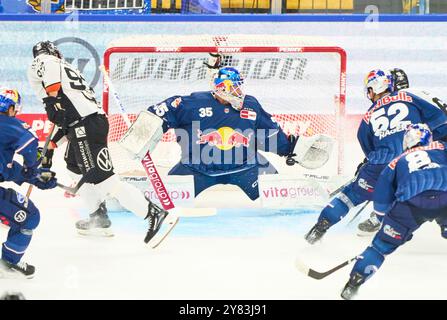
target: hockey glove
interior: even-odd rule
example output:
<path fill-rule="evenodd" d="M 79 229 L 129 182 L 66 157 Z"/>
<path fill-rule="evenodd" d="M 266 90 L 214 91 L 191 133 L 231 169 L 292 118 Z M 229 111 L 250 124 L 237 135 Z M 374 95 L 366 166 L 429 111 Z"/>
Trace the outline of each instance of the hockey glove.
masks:
<path fill-rule="evenodd" d="M 286 157 L 286 164 L 290 166 L 295 165 L 293 164 L 297 163 L 295 159 L 293 157 L 297 155 L 294 153 L 293 152 L 296 144 L 299 138 L 299 136 L 289 135 L 288 139 L 290 143 L 290 149 L 289 153 Z"/>
<path fill-rule="evenodd" d="M 29 167 L 25 166 L 22 167 L 21 175 L 25 181 L 29 181 L 31 179 L 35 177 L 39 174 L 38 167 L 38 162 L 35 163 L 35 164 Z"/>
<path fill-rule="evenodd" d="M 356 170 L 354 176 L 357 176 L 360 170 L 368 161 L 366 157 L 365 157 L 361 163 L 358 164 L 360 165 L 358 165 Z"/>
<path fill-rule="evenodd" d="M 43 149 L 44 148 L 40 147 L 38 149 L 38 161 L 40 161 L 42 168 L 51 169 L 52 165 L 52 160 L 54 153 L 54 149 L 47 149 L 47 150 L 44 156 L 42 158 L 42 153 Z"/>
<path fill-rule="evenodd" d="M 63 108 L 62 99 L 62 97 L 58 96 L 57 97 L 49 96 L 44 98 L 43 97 L 43 102 L 45 105 L 45 109 L 49 120 L 53 123 L 61 127 L 64 127 L 65 123 L 65 108 Z"/>
<path fill-rule="evenodd" d="M 57 180 L 55 177 L 56 174 L 48 169 L 44 168 L 41 168 L 37 169 L 37 175 L 27 180 L 27 182 L 43 190 L 55 188 L 57 185 Z"/>

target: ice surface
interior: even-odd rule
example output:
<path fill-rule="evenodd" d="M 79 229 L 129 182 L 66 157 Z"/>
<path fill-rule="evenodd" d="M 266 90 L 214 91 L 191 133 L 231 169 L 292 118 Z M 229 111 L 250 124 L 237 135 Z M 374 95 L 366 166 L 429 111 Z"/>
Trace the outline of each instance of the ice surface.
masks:
<path fill-rule="evenodd" d="M 143 244 L 146 222 L 126 212 L 111 212 L 115 234 L 114 238 L 96 238 L 77 235 L 74 228 L 75 220 L 88 214 L 79 209 L 79 200 L 65 200 L 60 190 L 42 191 L 34 190 L 31 196 L 41 210 L 42 219 L 24 259 L 37 267 L 36 277 L 31 280 L 0 280 L 1 291 L 18 291 L 23 293 L 27 299 L 339 299 L 339 293 L 348 278 L 350 266 L 323 280 L 317 281 L 303 275 L 294 268 L 295 257 L 300 257 L 315 269 L 323 271 L 363 251 L 371 239 L 355 237 L 355 223 L 349 226 L 342 222 L 329 232 L 323 243 L 313 247 L 307 246 L 301 238 L 317 217 L 317 211 L 301 210 L 276 212 L 254 209 L 221 209 L 216 216 L 197 218 L 183 218 L 171 235 L 158 249 L 152 250 Z M 447 259 L 447 242 L 440 237 L 439 227 L 435 224 L 426 224 L 418 231 L 412 241 L 389 257 L 379 272 L 360 290 L 359 299 L 446 299 Z M 0 227 L 0 236 L 2 240 L 6 237 L 6 229 Z M 348 221 L 354 212 L 344 220 Z"/>

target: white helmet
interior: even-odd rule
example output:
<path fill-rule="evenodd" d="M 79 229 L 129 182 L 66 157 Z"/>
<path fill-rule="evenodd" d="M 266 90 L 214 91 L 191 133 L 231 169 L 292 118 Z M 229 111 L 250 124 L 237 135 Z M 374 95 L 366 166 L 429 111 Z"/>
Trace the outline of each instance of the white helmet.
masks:
<path fill-rule="evenodd" d="M 417 124 L 410 124 L 407 128 L 403 140 L 403 146 L 404 150 L 406 150 L 416 146 L 424 146 L 428 145 L 433 141 L 432 136 L 432 132 L 426 124 L 419 123 Z"/>
<path fill-rule="evenodd" d="M 364 83 L 365 87 L 365 91 L 367 98 L 371 100 L 369 93 L 370 88 L 374 94 L 379 94 L 387 91 L 392 92 L 393 90 L 393 78 L 390 72 L 381 70 L 380 69 L 376 69 L 369 72 L 365 79 Z"/>

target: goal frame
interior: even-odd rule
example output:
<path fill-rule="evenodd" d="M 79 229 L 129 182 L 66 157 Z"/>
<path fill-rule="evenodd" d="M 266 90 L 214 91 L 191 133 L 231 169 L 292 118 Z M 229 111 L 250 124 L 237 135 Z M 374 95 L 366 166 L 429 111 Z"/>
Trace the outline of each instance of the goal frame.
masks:
<path fill-rule="evenodd" d="M 344 140 L 341 132 L 342 124 L 346 114 L 346 84 L 347 56 L 346 52 L 343 48 L 336 46 L 241 46 L 151 46 L 119 46 L 107 48 L 104 54 L 104 66 L 107 73 L 109 73 L 110 61 L 112 55 L 118 53 L 153 53 L 160 54 L 165 53 L 169 54 L 178 53 L 210 53 L 210 52 L 227 54 L 248 53 L 285 53 L 289 54 L 294 53 L 298 54 L 303 53 L 327 53 L 338 54 L 340 58 L 339 83 L 339 87 L 338 100 L 335 104 L 335 111 L 336 127 L 338 146 L 337 173 L 340 175 L 344 174 Z M 103 79 L 103 109 L 108 115 L 109 111 L 109 89 L 107 83 Z"/>

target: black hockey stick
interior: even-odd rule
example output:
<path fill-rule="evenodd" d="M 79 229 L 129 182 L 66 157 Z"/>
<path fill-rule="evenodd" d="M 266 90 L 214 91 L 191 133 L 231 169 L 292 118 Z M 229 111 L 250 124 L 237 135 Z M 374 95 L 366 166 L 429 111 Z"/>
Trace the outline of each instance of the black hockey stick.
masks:
<path fill-rule="evenodd" d="M 73 195 L 75 195 L 83 184 L 85 183 L 85 179 L 83 176 L 76 185 L 77 186 L 71 187 L 69 187 L 64 185 L 60 183 L 57 183 L 57 186 L 63 189 Z"/>
<path fill-rule="evenodd" d="M 368 200 L 357 212 L 354 216 L 348 223 L 347 225 L 350 225 L 361 213 L 367 206 L 370 202 L 370 200 Z"/>
<path fill-rule="evenodd" d="M 357 256 L 346 261 L 327 271 L 323 272 L 319 272 L 313 269 L 312 269 L 306 265 L 301 261 L 297 259 L 295 263 L 296 268 L 303 273 L 308 276 L 314 279 L 319 280 L 323 279 L 348 265 L 354 261 L 357 260 Z"/>
<path fill-rule="evenodd" d="M 354 177 L 354 178 L 348 181 L 344 184 L 342 185 L 338 188 L 330 193 L 329 196 L 331 198 L 336 195 L 343 189 L 356 180 L 356 177 Z"/>

